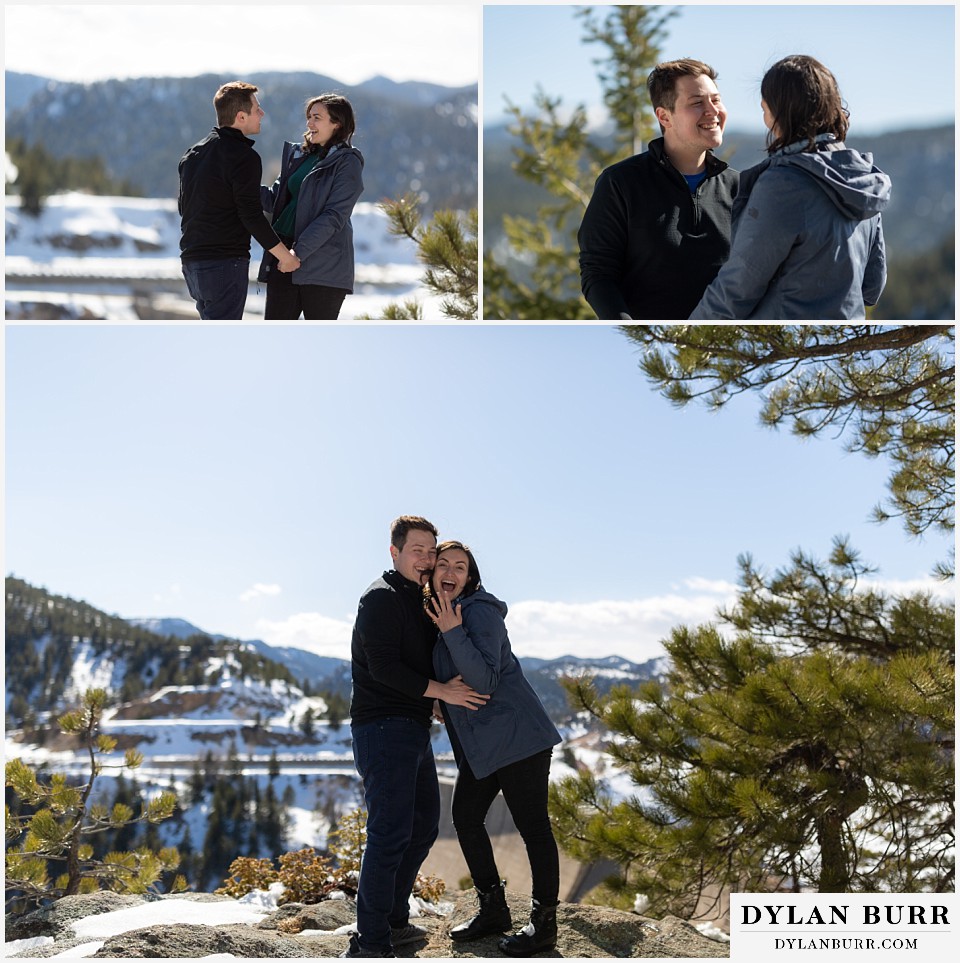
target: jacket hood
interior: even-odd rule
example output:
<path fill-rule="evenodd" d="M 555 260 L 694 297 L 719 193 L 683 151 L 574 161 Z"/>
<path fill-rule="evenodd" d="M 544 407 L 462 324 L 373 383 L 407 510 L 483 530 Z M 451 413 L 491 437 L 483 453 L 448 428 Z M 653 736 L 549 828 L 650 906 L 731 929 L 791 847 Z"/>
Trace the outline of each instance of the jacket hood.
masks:
<path fill-rule="evenodd" d="M 872 154 L 858 152 L 837 141 L 825 141 L 815 152 L 790 152 L 789 146 L 784 153 L 775 155 L 770 166 L 785 165 L 801 171 L 813 179 L 845 217 L 854 220 L 866 220 L 883 211 L 890 202 L 892 184 L 889 176 L 873 164 Z"/>
<path fill-rule="evenodd" d="M 476 592 L 460 600 L 461 606 L 476 604 L 489 604 L 495 606 L 500 611 L 501 615 L 505 617 L 508 611 L 507 604 L 482 588 L 478 588 Z"/>

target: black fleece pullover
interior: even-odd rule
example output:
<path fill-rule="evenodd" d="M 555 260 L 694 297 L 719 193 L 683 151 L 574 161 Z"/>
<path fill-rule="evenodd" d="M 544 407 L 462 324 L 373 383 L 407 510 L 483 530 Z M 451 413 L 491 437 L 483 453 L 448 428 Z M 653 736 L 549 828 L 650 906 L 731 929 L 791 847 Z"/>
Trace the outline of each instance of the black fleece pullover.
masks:
<path fill-rule="evenodd" d="M 654 320 L 687 319 L 729 255 L 731 231 L 731 210 L 740 175 L 708 152 L 706 156 L 706 177 L 692 194 L 683 175 L 672 166 L 664 151 L 663 137 L 651 142 L 647 151 L 608 167 L 599 176 L 579 230 L 581 286 L 584 296 L 600 320 Z"/>
<path fill-rule="evenodd" d="M 433 700 L 422 696 L 433 674 L 432 653 L 438 631 L 424 613 L 420 586 L 391 569 L 371 585 L 361 597 L 352 637 L 352 677 L 351 720 L 355 725 L 392 715 L 411 718 L 429 727 L 431 722 Z"/>
<path fill-rule="evenodd" d="M 181 260 L 249 258 L 251 234 L 266 251 L 280 243 L 280 239 L 270 225 L 261 207 L 260 191 L 263 163 L 254 148 L 254 142 L 234 127 L 217 127 L 202 141 L 188 149 L 179 162 L 180 187 L 178 201 L 182 231 Z"/>

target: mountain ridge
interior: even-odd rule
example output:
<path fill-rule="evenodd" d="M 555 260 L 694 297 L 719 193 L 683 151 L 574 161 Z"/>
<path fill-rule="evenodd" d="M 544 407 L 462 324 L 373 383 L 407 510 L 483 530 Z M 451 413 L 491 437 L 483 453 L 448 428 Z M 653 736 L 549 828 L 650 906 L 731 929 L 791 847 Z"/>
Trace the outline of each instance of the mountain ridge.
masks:
<path fill-rule="evenodd" d="M 477 147 L 477 85 L 450 87 L 415 81 L 397 83 L 376 77 L 357 85 L 345 84 L 321 73 L 260 71 L 244 78 L 258 86 L 266 111 L 256 148 L 263 161 L 264 183 L 269 184 L 278 174 L 282 142 L 302 137 L 305 99 L 325 91 L 341 92 L 351 100 L 358 118 L 354 143 L 365 156 L 363 200 L 374 202 L 411 191 L 420 195 L 425 212 L 442 207 L 463 210 L 476 205 L 478 176 Z M 6 140 L 22 137 L 28 145 L 47 142 L 52 123 L 56 125 L 60 153 L 66 143 L 75 157 L 100 156 L 112 178 L 128 181 L 149 197 L 176 197 L 178 189 L 177 165 L 186 148 L 203 138 L 216 123 L 211 99 L 218 86 L 236 77 L 210 73 L 189 77 L 111 79 L 85 83 L 63 81 L 6 71 L 7 85 L 16 94 L 6 109 Z M 153 118 L 148 125 L 134 122 L 143 115 Z M 131 123 L 117 122 L 127 116 Z"/>
<path fill-rule="evenodd" d="M 6 580 L 6 622 L 8 645 L 6 656 L 8 684 L 7 709 L 13 720 L 22 722 L 27 711 L 52 713 L 67 707 L 66 697 L 78 698 L 80 684 L 71 680 L 70 667 L 80 667 L 80 676 L 109 688 L 113 697 L 125 703 L 172 686 L 219 684 L 227 671 L 268 685 L 275 680 L 308 694 L 317 691 L 341 705 L 350 698 L 350 660 L 318 655 L 295 647 L 274 647 L 261 640 L 242 640 L 204 630 L 179 617 L 141 617 L 125 619 L 68 596 L 58 595 L 11 575 Z M 638 683 L 661 674 L 661 658 L 638 664 L 618 655 L 595 658 L 567 655 L 550 659 L 519 657 L 526 675 L 555 721 L 568 721 L 572 714 L 561 679 L 585 673 L 593 674 L 599 691 L 606 692 L 616 683 Z"/>

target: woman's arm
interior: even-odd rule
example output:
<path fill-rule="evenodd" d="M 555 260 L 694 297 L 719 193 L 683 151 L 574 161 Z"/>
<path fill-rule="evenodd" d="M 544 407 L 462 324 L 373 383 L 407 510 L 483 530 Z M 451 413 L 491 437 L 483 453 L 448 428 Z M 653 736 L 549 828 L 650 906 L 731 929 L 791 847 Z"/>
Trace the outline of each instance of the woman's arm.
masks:
<path fill-rule="evenodd" d="M 493 605 L 481 602 L 468 607 L 468 627 L 463 624 L 460 606 L 452 606 L 448 600 L 442 597 L 434 601 L 435 609 L 428 613 L 441 632 L 443 639 L 458 671 L 469 685 L 480 692 L 493 693 L 499 683 L 502 652 L 507 640 L 506 626 L 500 611 Z"/>
<path fill-rule="evenodd" d="M 690 316 L 690 320 L 747 319 L 766 293 L 771 281 L 786 260 L 800 233 L 803 222 L 803 192 L 797 190 L 797 180 L 775 168 L 762 173 L 753 187 L 747 204 L 737 222 L 729 258 L 706 290 L 701 300 Z"/>
<path fill-rule="evenodd" d="M 882 228 L 881 215 L 878 215 L 875 235 L 872 244 L 865 270 L 862 285 L 862 294 L 865 305 L 871 306 L 876 304 L 885 286 L 887 276 L 885 246 Z"/>

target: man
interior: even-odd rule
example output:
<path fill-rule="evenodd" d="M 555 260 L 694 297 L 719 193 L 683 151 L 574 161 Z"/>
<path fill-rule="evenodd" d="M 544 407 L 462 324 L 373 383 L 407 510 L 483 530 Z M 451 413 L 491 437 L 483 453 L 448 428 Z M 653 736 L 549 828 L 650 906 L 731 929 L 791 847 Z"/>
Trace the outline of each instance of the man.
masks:
<path fill-rule="evenodd" d="M 178 203 L 182 226 L 181 251 L 182 269 L 190 295 L 195 299 L 201 319 L 242 320 L 249 281 L 250 235 L 279 259 L 281 272 L 297 270 L 300 260 L 282 244 L 263 213 L 260 197 L 262 163 L 249 136 L 259 133 L 264 113 L 256 96 L 257 86 L 239 81 L 223 85 L 213 98 L 218 124 L 204 140 L 187 150 L 179 164 L 180 185 Z"/>
<path fill-rule="evenodd" d="M 718 74 L 710 66 L 697 60 L 685 59 L 658 64 L 648 79 L 648 89 L 663 136 L 650 142 L 648 150 L 611 166 L 600 174 L 578 233 L 582 292 L 600 320 L 648 320 L 687 319 L 729 255 L 732 207 L 740 175 L 711 154 L 721 143 L 727 115 L 715 82 Z"/>
<path fill-rule="evenodd" d="M 440 809 L 439 790 L 430 733 L 435 698 L 475 709 L 490 697 L 478 694 L 457 677 L 444 684 L 433 681 L 432 651 L 437 631 L 424 612 L 422 588 L 432 572 L 436 556 L 437 530 L 427 519 L 416 516 L 401 516 L 392 523 L 390 552 L 394 567 L 371 585 L 361 598 L 352 638 L 352 680 L 351 717 L 354 757 L 362 781 L 367 812 L 367 841 L 361 865 L 357 897 L 357 932 L 343 957 L 394 957 L 393 947 L 425 938 L 426 931 L 409 923 L 409 901 L 418 871 L 437 835 Z"/>

